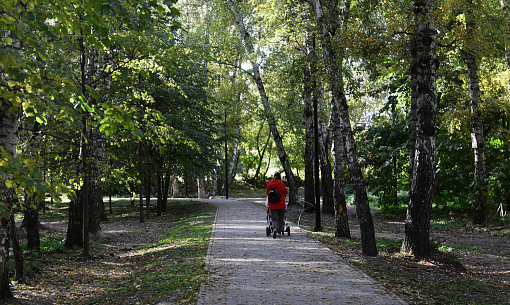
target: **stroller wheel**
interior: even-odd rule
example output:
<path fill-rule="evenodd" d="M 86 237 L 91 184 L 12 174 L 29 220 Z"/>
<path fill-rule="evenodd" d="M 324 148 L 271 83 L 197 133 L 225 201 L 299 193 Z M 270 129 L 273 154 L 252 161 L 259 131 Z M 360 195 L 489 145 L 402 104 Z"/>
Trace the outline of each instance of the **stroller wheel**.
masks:
<path fill-rule="evenodd" d="M 275 230 L 277 229 L 273 230 L 273 238 L 276 239 L 277 234 L 277 230 Z"/>
<path fill-rule="evenodd" d="M 288 236 L 290 236 L 290 227 L 287 226 L 285 231 L 287 232 Z"/>
<path fill-rule="evenodd" d="M 266 227 L 266 236 L 269 237 L 271 233 L 271 231 L 269 227 Z"/>

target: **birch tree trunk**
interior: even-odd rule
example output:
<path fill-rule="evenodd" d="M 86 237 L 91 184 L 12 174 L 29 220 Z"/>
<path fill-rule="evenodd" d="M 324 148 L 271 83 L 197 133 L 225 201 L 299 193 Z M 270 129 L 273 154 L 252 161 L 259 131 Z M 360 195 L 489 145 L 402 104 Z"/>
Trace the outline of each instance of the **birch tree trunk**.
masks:
<path fill-rule="evenodd" d="M 163 178 L 163 173 L 162 175 L 161 171 L 157 171 L 156 176 L 157 199 L 156 208 L 157 216 L 161 216 L 162 212 L 163 196 L 163 189 L 164 185 Z"/>
<path fill-rule="evenodd" d="M 287 187 L 289 188 L 289 204 L 297 204 L 298 191 L 294 176 L 280 135 L 276 126 L 275 118 L 273 116 L 269 102 L 261 76 L 259 64 L 255 60 L 251 59 L 251 63 L 253 74 L 251 75 L 255 82 L 258 90 L 267 120 L 277 148 L 280 161 L 284 169 L 288 183 Z M 248 55 L 252 57 L 255 55 L 255 48 L 251 36 L 245 27 L 243 17 L 235 0 L 228 0 L 229 6 L 235 20 L 245 50 Z"/>
<path fill-rule="evenodd" d="M 303 81 L 303 90 L 302 94 L 304 106 L 303 112 L 305 128 L 305 150 L 304 154 L 305 176 L 304 209 L 315 206 L 314 171 L 314 128 L 313 105 L 312 99 L 313 99 L 312 79 L 313 79 L 312 67 L 317 59 L 315 55 L 315 38 L 312 31 L 307 32 L 306 47 L 303 55 L 309 57 L 308 63 L 304 66 Z M 306 210 L 312 212 L 312 209 Z"/>
<path fill-rule="evenodd" d="M 334 215 L 335 211 L 334 211 L 333 188 L 333 181 L 331 163 L 330 145 L 325 142 L 329 140 L 324 136 L 323 128 L 319 128 L 319 153 L 321 169 L 321 178 L 323 194 L 322 212 L 325 214 Z"/>
<path fill-rule="evenodd" d="M 333 104 L 331 117 L 336 121 L 333 124 L 332 128 L 334 140 L 334 188 L 333 195 L 335 207 L 335 220 L 336 226 L 335 237 L 342 237 L 351 238 L 350 228 L 349 226 L 346 200 L 345 195 L 345 157 L 343 139 L 338 119 L 337 108 Z"/>
<path fill-rule="evenodd" d="M 1 177 L 0 184 L 0 211 L 2 216 L 0 216 L 0 299 L 4 299 L 12 296 L 12 294 L 9 283 L 9 226 L 10 216 L 13 212 L 14 205 L 13 198 L 14 193 L 12 188 L 7 186 L 4 182 L 10 179 L 11 175 L 5 172 L 0 172 Z M 0 96 L 0 148 L 2 148 L 0 155 L 14 159 L 16 156 L 16 152 L 18 125 L 18 106 L 13 104 L 11 100 L 7 100 Z M 22 57 L 22 44 L 20 40 L 9 32 L 4 35 L 12 40 L 11 46 L 7 45 L 3 46 L 5 52 L 17 53 Z M 15 92 L 17 89 L 10 86 L 8 82 L 7 76 L 2 73 L 0 77 L 1 86 L 5 88 L 11 92 Z M 20 67 L 22 63 L 18 63 Z"/>
<path fill-rule="evenodd" d="M 13 104 L 9 101 L 1 98 L 0 103 L 0 143 L 3 149 L 1 153 L 15 157 L 16 153 L 17 132 L 18 120 L 17 114 L 11 112 L 9 109 Z M 9 284 L 9 225 L 10 217 L 6 216 L 0 216 L 0 300 L 12 296 Z M 3 215 L 10 215 L 13 209 L 13 189 L 9 187 L 3 182 L 10 179 L 10 175 L 4 172 L 0 172 L 2 179 L 0 182 L 0 210 Z M 2 74 L 2 85 L 7 85 L 7 81 Z"/>
<path fill-rule="evenodd" d="M 264 145 L 261 151 L 260 146 L 260 137 L 264 128 L 264 123 L 262 123 L 257 134 L 257 144 L 258 162 L 256 170 L 254 177 L 254 181 L 257 182 L 259 179 L 262 165 L 266 150 L 267 150 L 271 136 L 269 133 L 267 137 Z"/>
<path fill-rule="evenodd" d="M 305 133 L 305 151 L 304 155 L 305 171 L 305 191 L 304 196 L 305 204 L 305 208 L 309 206 L 307 204 L 315 205 L 314 180 L 314 145 L 313 112 L 313 106 L 311 100 L 311 95 L 309 98 L 307 93 L 304 93 L 304 111 Z M 304 82 L 305 88 L 308 87 L 306 79 Z"/>
<path fill-rule="evenodd" d="M 178 177 L 175 175 L 173 179 L 172 188 L 172 198 L 179 198 L 180 194 L 179 190 L 179 186 Z"/>
<path fill-rule="evenodd" d="M 231 185 L 235 175 L 238 156 L 239 151 L 238 151 L 240 139 L 240 126 L 239 122 L 236 122 L 236 126 L 234 142 L 233 150 L 228 173 L 228 183 L 229 187 Z"/>
<path fill-rule="evenodd" d="M 510 71 L 510 7 L 509 9 L 510 4 L 510 0 L 501 0 L 501 5 L 504 15 L 506 19 L 507 31 L 505 37 L 506 37 L 505 52 L 506 65 L 507 71 Z M 506 202 L 505 206 L 507 211 L 510 211 L 510 183 L 508 180 L 503 182 L 504 187 L 505 191 Z M 510 122 L 503 120 L 502 124 L 504 129 L 510 130 Z M 510 99 L 510 77 L 507 82 L 507 99 Z M 509 146 L 510 146 L 508 142 L 506 142 L 504 147 L 508 157 Z M 507 157 L 504 159 L 509 160 L 509 158 Z"/>
<path fill-rule="evenodd" d="M 435 0 L 414 0 L 414 13 L 415 23 L 413 39 L 411 71 L 412 75 L 412 98 L 416 99 L 410 103 L 415 108 L 411 110 L 416 116 L 416 128 L 411 133 L 415 132 L 414 153 L 412 164 L 412 172 L 410 178 L 410 201 L 408 207 L 405 228 L 405 235 L 401 250 L 406 253 L 418 256 L 428 256 L 432 250 L 429 235 L 430 217 L 432 206 L 435 179 L 436 129 L 436 116 L 437 104 L 436 81 L 437 60 L 436 53 L 436 43 L 437 31 L 433 17 L 435 6 Z"/>
<path fill-rule="evenodd" d="M 217 190 L 218 184 L 218 180 L 217 178 L 219 174 L 219 170 L 217 165 L 216 163 L 213 169 L 211 180 L 211 191 L 210 195 L 214 200 L 216 197 L 218 192 Z"/>
<path fill-rule="evenodd" d="M 345 146 L 346 157 L 347 157 L 356 206 L 357 215 L 361 233 L 362 247 L 362 251 L 363 255 L 372 256 L 376 256 L 378 251 L 376 245 L 374 227 L 369 205 L 368 198 L 361 170 L 357 156 L 356 147 L 349 117 L 347 101 L 344 91 L 343 78 L 341 74 L 342 68 L 342 64 L 343 52 L 340 46 L 333 46 L 332 37 L 334 37 L 339 29 L 339 23 L 337 19 L 339 15 L 338 8 L 338 2 L 334 0 L 329 1 L 330 19 L 326 18 L 321 0 L 311 0 L 316 21 L 318 25 L 323 48 L 322 48 L 328 71 L 330 85 L 332 93 L 332 98 L 338 110 L 338 116 L 341 132 Z"/>
<path fill-rule="evenodd" d="M 205 190 L 205 178 L 204 174 L 199 174 L 199 177 L 197 178 L 198 192 L 198 198 L 201 199 L 205 199 L 207 198 Z"/>
<path fill-rule="evenodd" d="M 487 220 L 488 215 L 487 196 L 486 164 L 485 149 L 485 142 L 483 130 L 483 124 L 481 110 L 481 96 L 479 83 L 478 62 L 477 57 L 478 57 L 476 33 L 476 23 L 473 11 L 473 0 L 468 0 L 465 14 L 466 18 L 467 50 L 467 63 L 469 75 L 471 106 L 472 147 L 474 150 L 474 180 L 475 202 L 475 209 L 473 217 L 473 224 L 484 224 Z"/>
<path fill-rule="evenodd" d="M 163 180 L 163 184 L 162 203 L 162 212 L 166 212 L 167 207 L 169 190 L 170 184 L 170 180 L 171 174 L 168 172 L 167 171 L 164 175 Z"/>

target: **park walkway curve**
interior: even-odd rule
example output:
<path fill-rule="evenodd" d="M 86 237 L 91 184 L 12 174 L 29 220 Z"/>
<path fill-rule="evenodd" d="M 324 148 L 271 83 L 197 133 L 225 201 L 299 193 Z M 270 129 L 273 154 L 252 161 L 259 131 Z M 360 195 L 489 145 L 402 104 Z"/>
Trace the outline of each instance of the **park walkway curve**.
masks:
<path fill-rule="evenodd" d="M 360 271 L 351 267 L 340 257 L 291 224 L 291 235 L 275 238 L 266 236 L 266 210 L 262 205 L 248 201 L 212 199 L 202 200 L 217 207 L 216 217 L 207 255 L 207 267 L 211 276 L 202 284 L 197 305 L 224 304 L 228 305 L 273 304 L 291 305 L 326 304 L 407 304 Z"/>

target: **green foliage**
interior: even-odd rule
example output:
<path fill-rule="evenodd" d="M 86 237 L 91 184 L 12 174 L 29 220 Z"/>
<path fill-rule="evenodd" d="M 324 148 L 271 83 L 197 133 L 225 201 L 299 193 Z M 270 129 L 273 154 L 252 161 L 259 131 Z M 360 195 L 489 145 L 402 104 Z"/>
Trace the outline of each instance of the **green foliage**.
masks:
<path fill-rule="evenodd" d="M 7 174 L 9 178 L 5 181 L 3 177 L 0 177 L 0 181 L 8 188 L 12 188 L 14 190 L 14 194 L 23 194 L 27 196 L 37 195 L 37 199 L 40 200 L 44 199 L 46 194 L 50 194 L 55 200 L 60 200 L 60 194 L 70 192 L 66 187 L 58 187 L 52 186 L 43 179 L 34 160 L 22 154 L 18 154 L 16 158 L 6 152 L 2 145 L 0 148 L 0 172 Z"/>
<path fill-rule="evenodd" d="M 356 133 L 359 142 L 359 157 L 366 172 L 366 182 L 369 189 L 375 194 L 379 195 L 379 206 L 400 205 L 398 194 L 402 191 L 406 191 L 407 179 L 407 169 L 408 159 L 407 155 L 408 135 L 406 123 L 404 119 L 397 119 L 393 122 L 384 121 L 381 117 L 380 122 Z"/>
<path fill-rule="evenodd" d="M 380 213 L 383 215 L 400 215 L 405 214 L 407 210 L 407 206 L 409 202 L 409 196 L 408 192 L 402 192 L 398 194 L 397 205 L 391 204 L 393 205 L 380 205 L 381 207 Z"/>

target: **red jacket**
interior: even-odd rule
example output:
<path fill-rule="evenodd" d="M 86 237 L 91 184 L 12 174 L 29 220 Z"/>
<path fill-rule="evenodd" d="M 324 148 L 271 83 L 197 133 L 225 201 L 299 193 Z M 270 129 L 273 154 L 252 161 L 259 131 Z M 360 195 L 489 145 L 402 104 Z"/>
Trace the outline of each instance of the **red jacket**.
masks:
<path fill-rule="evenodd" d="M 275 179 L 273 179 L 269 181 L 268 180 L 266 190 L 266 194 L 267 196 L 272 188 L 276 188 L 276 190 L 280 196 L 280 201 L 276 203 L 268 203 L 269 210 L 270 209 L 285 209 L 286 207 L 285 200 L 285 196 L 288 192 L 288 191 L 284 184 L 281 180 Z"/>

